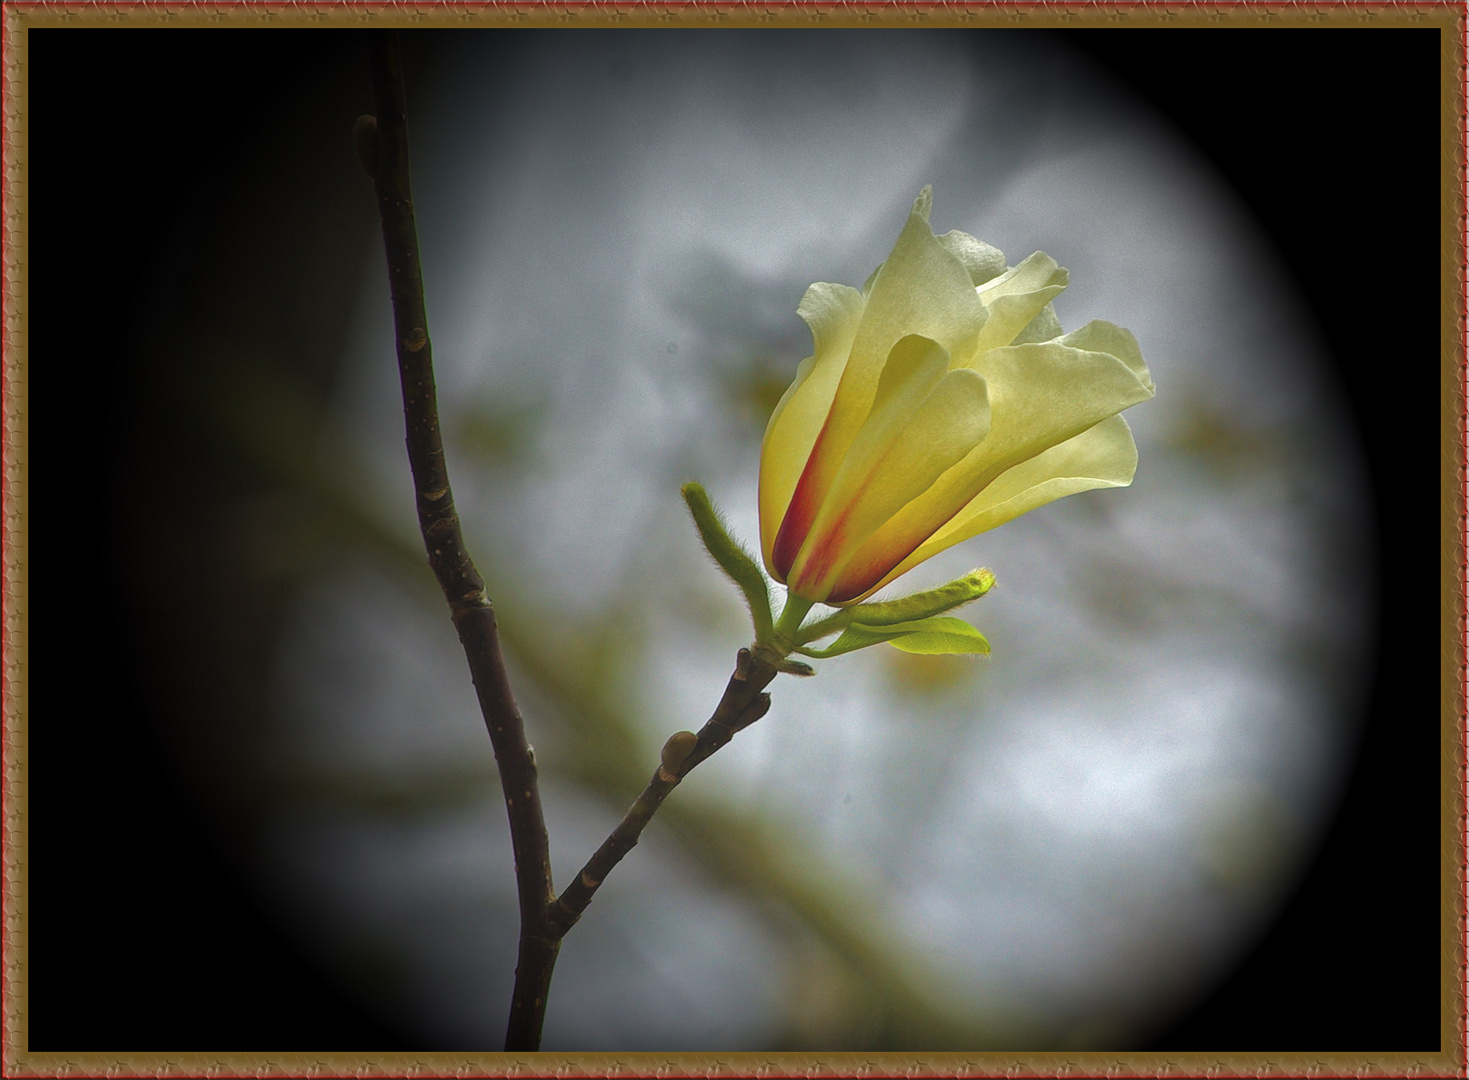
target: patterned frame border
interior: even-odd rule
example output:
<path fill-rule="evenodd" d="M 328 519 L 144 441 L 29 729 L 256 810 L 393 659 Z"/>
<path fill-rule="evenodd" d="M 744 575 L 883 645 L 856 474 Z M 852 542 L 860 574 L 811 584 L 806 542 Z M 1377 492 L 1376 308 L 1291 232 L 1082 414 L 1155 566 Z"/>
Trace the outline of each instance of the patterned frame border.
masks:
<path fill-rule="evenodd" d="M 0 654 L 0 807 L 4 820 L 0 907 L 3 916 L 3 1074 L 16 1077 L 439 1077 L 857 1077 L 1297 1077 L 1459 1077 L 1468 1067 L 1469 906 L 1466 902 L 1466 788 L 1469 784 L 1469 730 L 1465 721 L 1469 587 L 1465 493 L 1469 478 L 1469 391 L 1465 359 L 1469 280 L 1466 59 L 1469 48 L 1469 10 L 1463 2 L 1386 3 L 1155 0 L 1130 3 L 931 0 L 897 3 L 862 0 L 659 2 L 640 0 L 439 3 L 426 0 L 268 0 L 264 2 L 175 0 L 101 3 L 18 0 L 3 3 L 0 50 L 5 92 L 0 120 L 4 241 L 0 288 L 4 333 L 0 353 L 0 599 L 4 638 Z M 984 1054 L 917 1057 L 907 1054 L 495 1054 L 363 1055 L 345 1054 L 32 1054 L 26 1051 L 26 883 L 27 371 L 27 131 L 27 29 L 41 26 L 318 27 L 323 25 L 437 27 L 808 27 L 918 26 L 923 27 L 1416 27 L 1441 29 L 1442 104 L 1441 373 L 1441 535 L 1442 781 L 1443 980 L 1440 1022 L 1442 1052 L 1433 1055 L 1177 1054 Z"/>

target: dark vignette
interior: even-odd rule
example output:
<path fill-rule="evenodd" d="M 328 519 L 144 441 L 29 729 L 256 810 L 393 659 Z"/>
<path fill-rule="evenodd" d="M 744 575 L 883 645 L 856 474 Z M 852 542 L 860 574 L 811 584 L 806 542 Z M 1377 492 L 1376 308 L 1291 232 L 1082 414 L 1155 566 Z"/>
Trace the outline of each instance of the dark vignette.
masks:
<path fill-rule="evenodd" d="M 309 961 L 251 891 L 239 823 L 204 809 L 179 772 L 167 734 L 204 689 L 249 724 L 252 650 L 270 635 L 270 606 L 244 607 L 229 624 L 200 621 L 204 597 L 228 596 L 229 567 L 189 540 L 226 498 L 254 481 L 215 449 L 179 404 L 199 370 L 175 345 L 181 328 L 205 319 L 227 322 L 262 348 L 279 351 L 324 394 L 360 274 L 381 272 L 369 196 L 351 161 L 350 119 L 371 107 L 364 40 L 356 32 L 34 31 L 29 34 L 29 571 L 28 994 L 29 1050 L 433 1050 L 390 1017 L 369 1015 Z M 1354 412 L 1371 470 L 1381 576 L 1377 668 L 1363 747 L 1341 811 L 1305 883 L 1254 952 L 1217 992 L 1151 1048 L 1181 1051 L 1402 1051 L 1438 1048 L 1439 962 L 1438 471 L 1439 31 L 1153 31 L 1067 33 L 1066 40 L 1153 104 L 1209 157 L 1260 218 L 1317 314 Z M 290 239 L 312 229 L 329 234 L 342 259 L 331 271 L 293 266 Z M 409 81 L 432 78 L 432 32 L 409 43 Z M 196 686 L 201 657 L 240 656 L 211 686 Z M 304 281 L 326 313 L 295 310 L 287 295 Z M 1389 297 L 1375 308 L 1363 299 L 1367 276 Z"/>

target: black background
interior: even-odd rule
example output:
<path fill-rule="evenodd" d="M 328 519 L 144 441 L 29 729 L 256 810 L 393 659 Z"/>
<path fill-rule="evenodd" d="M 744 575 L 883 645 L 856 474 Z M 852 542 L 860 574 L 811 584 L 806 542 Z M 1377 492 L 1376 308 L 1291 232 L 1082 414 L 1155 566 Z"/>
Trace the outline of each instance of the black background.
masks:
<path fill-rule="evenodd" d="M 139 655 L 151 615 L 137 608 L 122 536 L 137 525 L 125 495 L 132 427 L 157 420 L 137 395 L 138 373 L 156 360 L 156 269 L 181 257 L 165 253 L 171 214 L 221 212 L 204 197 L 237 162 L 243 129 L 302 85 L 361 60 L 362 112 L 371 107 L 364 39 L 352 32 L 59 31 L 32 34 L 29 76 L 29 502 L 28 1017 L 31 1051 L 429 1049 L 385 1018 L 369 1016 L 303 958 L 287 935 L 254 903 L 167 763 L 159 717 L 166 705 Z M 1152 31 L 1084 31 L 1069 39 L 1175 122 L 1255 210 L 1295 274 L 1337 359 L 1371 465 L 1381 567 L 1390 570 L 1381 604 L 1378 667 L 1364 747 L 1339 817 L 1302 890 L 1232 980 L 1151 1048 L 1180 1051 L 1430 1051 L 1438 1049 L 1440 968 L 1439 789 L 1439 299 L 1440 187 L 1438 31 Z M 1378 245 L 1388 259 L 1368 287 L 1359 257 L 1364 241 Z"/>
<path fill-rule="evenodd" d="M 1253 955 L 1211 999 L 1159 1041 L 1155 1049 L 1386 1050 L 1437 1046 L 1440 959 L 1439 856 L 1439 571 L 1438 278 L 1405 269 L 1436 266 L 1441 222 L 1437 33 L 1325 31 L 1174 33 L 1163 31 L 1078 35 L 1093 57 L 1142 94 L 1188 135 L 1252 207 L 1294 272 L 1338 364 L 1370 466 L 1382 591 L 1378 616 L 1378 664 L 1360 759 L 1340 813 L 1306 882 Z M 1361 253 L 1367 244 L 1384 252 L 1388 294 L 1397 297 L 1411 276 L 1423 287 L 1422 314 L 1379 335 L 1371 329 Z"/>

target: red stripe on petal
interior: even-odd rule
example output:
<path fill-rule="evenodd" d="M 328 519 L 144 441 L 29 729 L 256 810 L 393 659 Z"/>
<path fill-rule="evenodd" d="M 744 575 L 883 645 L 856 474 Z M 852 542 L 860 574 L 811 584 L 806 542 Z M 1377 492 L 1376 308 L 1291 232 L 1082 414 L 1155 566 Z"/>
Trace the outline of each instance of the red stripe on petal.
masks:
<path fill-rule="evenodd" d="M 864 595 L 913 552 L 924 541 L 925 537 L 899 548 L 889 548 L 864 558 L 860 555 L 845 567 L 829 592 L 826 602 L 833 605 L 850 602 Z"/>
<path fill-rule="evenodd" d="M 827 426 L 825 422 L 815 441 L 778 531 L 772 550 L 773 565 L 771 569 L 778 580 L 786 582 L 795 559 L 806 539 L 820 506 L 824 491 L 818 480 L 823 445 L 827 434 Z"/>
<path fill-rule="evenodd" d="M 843 552 L 843 545 L 846 538 L 845 517 L 832 525 L 807 552 L 796 578 L 789 583 L 795 593 L 808 599 L 823 599 L 817 595 L 823 582 Z"/>

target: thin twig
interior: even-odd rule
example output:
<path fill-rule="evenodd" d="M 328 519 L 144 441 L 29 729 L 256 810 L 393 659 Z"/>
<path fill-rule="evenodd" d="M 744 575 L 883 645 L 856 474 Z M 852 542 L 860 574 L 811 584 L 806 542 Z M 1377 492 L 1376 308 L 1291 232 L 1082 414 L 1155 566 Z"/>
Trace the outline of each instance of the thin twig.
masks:
<path fill-rule="evenodd" d="M 625 816 L 551 908 L 547 920 L 559 935 L 564 935 L 582 915 L 606 876 L 639 841 L 640 835 L 668 794 L 691 770 L 730 741 L 734 734 L 762 717 L 770 707 L 770 696 L 762 691 L 777 675 L 777 669 L 741 648 L 735 670 L 713 715 L 700 731 L 687 754 L 671 760 L 665 748 L 665 759 Z M 669 748 L 677 744 L 670 739 Z"/>
<path fill-rule="evenodd" d="M 410 184 L 404 84 L 396 37 L 384 30 L 371 34 L 371 60 L 377 103 L 376 124 L 360 121 L 357 133 L 359 157 L 372 166 L 388 263 L 407 436 L 407 449 L 416 491 L 419 522 L 431 567 L 443 591 L 467 659 L 500 774 L 513 846 L 521 923 L 517 969 L 506 1041 L 506 1050 L 538 1049 L 547 993 L 561 937 L 549 931 L 547 916 L 553 897 L 547 833 L 540 800 L 534 756 L 508 682 L 493 607 L 464 544 L 450 486 L 441 437 Z"/>
<path fill-rule="evenodd" d="M 691 770 L 768 711 L 771 698 L 764 692 L 778 668 L 742 649 L 735 670 L 712 717 L 696 735 L 676 735 L 644 792 L 560 898 L 555 897 L 534 756 L 508 682 L 493 607 L 463 541 L 449 482 L 440 429 L 410 184 L 404 86 L 396 38 L 388 31 L 372 33 L 371 58 L 378 110 L 376 118 L 362 117 L 355 132 L 359 157 L 375 180 L 388 264 L 410 461 L 420 526 L 431 567 L 445 596 L 468 661 L 499 769 L 513 846 L 521 923 L 517 968 L 505 1046 L 507 1051 L 538 1050 L 549 987 L 562 938 L 581 916 L 609 871 L 630 851 L 665 798 Z"/>

